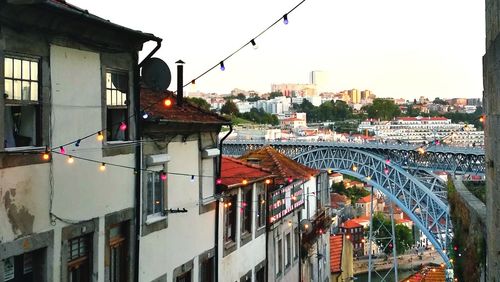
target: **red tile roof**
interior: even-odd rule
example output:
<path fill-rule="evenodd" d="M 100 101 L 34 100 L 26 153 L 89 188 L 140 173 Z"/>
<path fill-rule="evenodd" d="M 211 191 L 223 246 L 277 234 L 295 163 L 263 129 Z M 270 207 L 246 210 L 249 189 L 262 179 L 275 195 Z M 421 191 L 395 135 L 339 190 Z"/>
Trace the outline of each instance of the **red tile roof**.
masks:
<path fill-rule="evenodd" d="M 171 91 L 157 92 L 147 88 L 141 88 L 140 105 L 142 109 L 146 109 L 146 111 L 150 116 L 147 120 L 153 120 L 158 119 L 162 121 L 185 123 L 219 124 L 230 124 L 229 120 L 217 114 L 205 110 L 191 103 L 184 99 L 182 106 L 177 106 L 176 96 Z M 171 99 L 172 105 L 167 109 L 163 104 L 163 100 L 167 98 Z"/>
<path fill-rule="evenodd" d="M 371 201 L 371 195 L 369 195 L 364 197 L 363 197 L 358 200 L 357 203 L 370 203 Z"/>
<path fill-rule="evenodd" d="M 255 182 L 264 180 L 264 179 L 273 177 L 272 173 L 268 170 L 257 165 L 248 163 L 234 158 L 223 156 L 222 159 L 222 166 L 221 175 L 222 185 L 226 186 L 230 188 L 242 186 L 246 186 L 242 182 L 243 179 L 247 180 L 249 184 Z"/>
<path fill-rule="evenodd" d="M 343 237 L 345 237 L 341 234 L 337 234 L 339 235 L 331 235 L 330 238 L 330 265 L 331 273 L 337 273 L 341 271 L 342 256 L 343 242 Z"/>
<path fill-rule="evenodd" d="M 342 223 L 341 227 L 349 229 L 353 228 L 362 227 L 364 227 L 355 221 L 356 220 L 350 219 L 352 220 L 348 220 L 343 223 Z"/>
<path fill-rule="evenodd" d="M 310 178 L 311 174 L 315 176 L 319 173 L 319 171 L 308 167 L 296 162 L 291 159 L 280 153 L 270 146 L 266 146 L 256 150 L 248 152 L 239 158 L 243 160 L 250 159 L 256 159 L 260 160 L 260 165 L 270 170 L 273 174 L 282 177 L 276 179 L 276 183 L 283 184 L 290 176 L 294 179 L 301 179 L 305 180 Z"/>
<path fill-rule="evenodd" d="M 350 200 L 347 196 L 336 193 L 331 193 L 330 196 L 331 201 L 332 205 L 335 203 L 346 203 L 350 202 Z"/>
<path fill-rule="evenodd" d="M 421 118 L 413 117 L 400 117 L 396 119 L 398 120 L 405 121 L 433 121 L 444 120 L 448 120 L 448 118 L 444 117 L 419 117 Z"/>

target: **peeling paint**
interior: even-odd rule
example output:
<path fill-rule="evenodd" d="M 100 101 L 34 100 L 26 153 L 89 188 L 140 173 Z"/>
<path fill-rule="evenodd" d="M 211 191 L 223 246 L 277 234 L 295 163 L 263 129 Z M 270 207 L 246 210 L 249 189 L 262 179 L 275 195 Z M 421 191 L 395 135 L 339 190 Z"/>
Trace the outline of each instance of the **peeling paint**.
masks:
<path fill-rule="evenodd" d="M 7 212 L 8 219 L 12 226 L 13 232 L 17 235 L 24 236 L 32 233 L 33 231 L 34 217 L 25 206 L 18 207 L 14 200 L 16 193 L 15 189 L 9 189 L 5 194 L 3 198 L 4 202 L 4 206 Z"/>

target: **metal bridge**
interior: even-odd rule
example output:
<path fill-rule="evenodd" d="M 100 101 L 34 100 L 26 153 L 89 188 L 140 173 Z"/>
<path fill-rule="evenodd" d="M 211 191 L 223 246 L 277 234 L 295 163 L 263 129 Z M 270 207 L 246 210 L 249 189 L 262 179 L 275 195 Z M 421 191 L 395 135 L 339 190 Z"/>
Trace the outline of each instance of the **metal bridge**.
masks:
<path fill-rule="evenodd" d="M 447 264 L 451 265 L 446 253 L 452 238 L 451 225 L 445 184 L 432 172 L 438 170 L 463 174 L 484 174 L 485 169 L 484 165 L 485 161 L 484 151 L 479 148 L 463 148 L 439 146 L 427 148 L 424 154 L 416 150 L 420 147 L 413 145 L 363 144 L 351 143 L 313 142 L 279 142 L 245 141 L 225 141 L 222 152 L 227 155 L 241 155 L 248 150 L 253 150 L 266 145 L 270 145 L 291 158 L 307 166 L 319 169 L 333 169 L 338 172 L 356 177 L 384 193 L 389 199 L 395 203 L 412 219 L 415 224 L 428 238 Z"/>

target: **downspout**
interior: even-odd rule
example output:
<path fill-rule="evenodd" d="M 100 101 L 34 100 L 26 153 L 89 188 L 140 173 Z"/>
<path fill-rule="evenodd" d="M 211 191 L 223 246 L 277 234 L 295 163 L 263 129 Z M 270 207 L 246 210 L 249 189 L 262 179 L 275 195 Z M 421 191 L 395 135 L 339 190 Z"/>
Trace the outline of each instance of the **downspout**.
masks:
<path fill-rule="evenodd" d="M 219 281 L 218 276 L 219 278 L 219 243 L 218 245 L 219 239 L 219 229 L 220 221 L 219 223 L 220 204 L 218 199 L 216 199 L 215 206 L 215 230 L 214 239 L 215 243 L 214 244 L 215 252 L 214 256 L 215 260 L 215 267 L 214 271 L 215 279 L 214 281 Z M 229 124 L 230 129 L 228 133 L 220 140 L 219 145 L 219 150 L 220 152 L 216 174 L 217 179 L 220 179 L 221 175 L 222 155 L 222 144 L 225 139 L 232 133 L 233 129 L 232 124 Z M 221 193 L 217 184 L 216 185 L 216 195 L 220 195 Z"/>
<path fill-rule="evenodd" d="M 134 277 L 133 281 L 139 282 L 139 270 L 140 248 L 140 240 L 141 236 L 140 232 L 141 228 L 141 198 L 142 164 L 142 142 L 141 145 L 135 146 L 135 189 L 134 194 L 135 200 L 135 230 L 136 238 L 134 252 Z M 139 141 L 142 140 L 142 128 L 140 110 L 140 68 L 144 62 L 144 60 L 133 68 L 134 78 L 134 110 L 135 132 L 135 139 Z M 162 39 L 159 38 L 155 39 L 157 46 L 146 56 L 145 60 L 152 57 L 155 52 L 160 48 Z M 134 54 L 134 61 L 138 63 L 138 54 Z"/>

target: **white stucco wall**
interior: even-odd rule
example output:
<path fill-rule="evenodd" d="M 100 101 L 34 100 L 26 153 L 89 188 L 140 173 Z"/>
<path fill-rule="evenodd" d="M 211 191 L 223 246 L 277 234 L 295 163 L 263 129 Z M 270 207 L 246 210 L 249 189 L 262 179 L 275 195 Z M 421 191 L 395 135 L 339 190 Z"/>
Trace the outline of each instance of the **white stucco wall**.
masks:
<path fill-rule="evenodd" d="M 187 208 L 187 213 L 168 214 L 168 227 L 140 238 L 140 258 L 139 275 L 140 281 L 150 281 L 157 278 L 166 273 L 168 282 L 172 280 L 173 270 L 194 258 L 193 281 L 198 281 L 198 256 L 204 252 L 214 247 L 215 215 L 214 211 L 199 214 L 199 177 L 195 177 L 194 182 L 191 181 L 190 175 L 198 175 L 199 164 L 200 160 L 197 140 L 184 142 L 171 142 L 168 146 L 168 153 L 171 158 L 167 165 L 167 179 L 168 209 Z M 168 172 L 183 173 L 188 174 L 188 176 L 168 174 Z"/>

